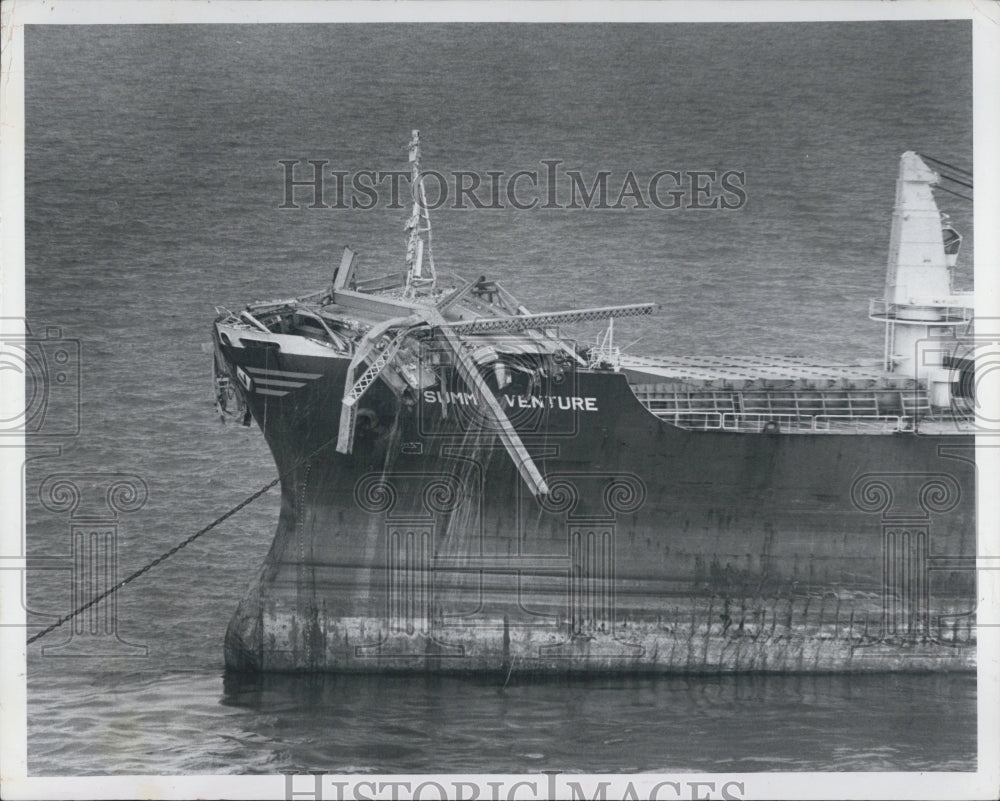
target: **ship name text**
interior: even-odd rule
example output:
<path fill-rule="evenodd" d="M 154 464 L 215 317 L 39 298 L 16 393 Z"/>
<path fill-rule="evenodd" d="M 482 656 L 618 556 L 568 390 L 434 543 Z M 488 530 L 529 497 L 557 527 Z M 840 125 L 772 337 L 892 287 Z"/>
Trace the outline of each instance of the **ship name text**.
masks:
<path fill-rule="evenodd" d="M 500 394 L 499 399 L 503 408 L 538 409 L 557 409 L 565 411 L 576 411 L 595 412 L 599 411 L 596 397 L 537 395 L 532 396 Z M 423 400 L 425 404 L 434 404 L 479 405 L 479 398 L 475 393 L 427 390 L 423 391 Z"/>

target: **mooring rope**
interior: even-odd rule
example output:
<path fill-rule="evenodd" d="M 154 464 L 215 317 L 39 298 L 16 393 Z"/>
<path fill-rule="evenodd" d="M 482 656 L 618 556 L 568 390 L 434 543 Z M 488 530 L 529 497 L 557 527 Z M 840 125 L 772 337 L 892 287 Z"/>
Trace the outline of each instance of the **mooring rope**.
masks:
<path fill-rule="evenodd" d="M 121 581 L 68 614 L 63 616 L 46 628 L 26 639 L 28 645 L 58 628 L 127 585 L 170 557 L 241 510 L 260 497 L 280 482 L 281 475 L 252 494 L 206 526 L 179 543 Z"/>
<path fill-rule="evenodd" d="M 299 467 L 303 463 L 311 459 L 334 441 L 330 439 L 310 453 L 298 460 L 290 468 L 262 487 L 207 525 L 157 557 L 116 584 L 69 613 L 61 617 L 55 622 L 27 639 L 25 643 L 29 645 L 60 627 L 121 589 L 219 525 L 262 496 L 279 483 L 283 477 Z"/>

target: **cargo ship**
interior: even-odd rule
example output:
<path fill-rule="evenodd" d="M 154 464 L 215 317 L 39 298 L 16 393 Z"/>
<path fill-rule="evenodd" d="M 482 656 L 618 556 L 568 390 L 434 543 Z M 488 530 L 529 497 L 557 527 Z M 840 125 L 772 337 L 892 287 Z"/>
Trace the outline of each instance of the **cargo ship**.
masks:
<path fill-rule="evenodd" d="M 962 238 L 938 210 L 933 189 L 941 179 L 922 156 L 907 151 L 900 160 L 884 297 L 870 301 L 869 317 L 885 328 L 881 361 L 823 364 L 792 357 L 701 359 L 678 353 L 646 358 L 624 354 L 614 341 L 614 320 L 655 313 L 652 303 L 560 311 L 531 311 L 493 278 L 465 279 L 435 269 L 428 209 L 420 176 L 420 141 L 415 130 L 409 145 L 413 202 L 400 271 L 382 277 L 359 277 L 355 252 L 347 248 L 328 286 L 314 293 L 220 310 L 213 330 L 216 403 L 222 417 L 260 426 L 280 475 L 281 507 L 274 542 L 225 631 L 225 662 L 231 671 L 530 673 L 958 670 L 975 669 L 975 489 L 972 295 L 951 285 Z M 602 331 L 592 346 L 580 347 L 559 329 L 594 321 Z"/>

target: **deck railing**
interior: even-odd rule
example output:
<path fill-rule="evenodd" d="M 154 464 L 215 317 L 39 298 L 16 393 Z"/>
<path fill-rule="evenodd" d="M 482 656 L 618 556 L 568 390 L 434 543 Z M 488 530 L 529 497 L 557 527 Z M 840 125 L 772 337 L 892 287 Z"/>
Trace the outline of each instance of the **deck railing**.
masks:
<path fill-rule="evenodd" d="M 915 430 L 922 421 L 963 420 L 971 416 L 965 409 L 932 410 L 926 392 L 921 390 L 800 392 L 793 391 L 753 392 L 728 391 L 674 392 L 651 386 L 636 385 L 632 387 L 638 399 L 656 417 L 678 427 L 691 430 L 761 433 L 775 432 L 812 434 L 861 433 L 888 433 Z"/>

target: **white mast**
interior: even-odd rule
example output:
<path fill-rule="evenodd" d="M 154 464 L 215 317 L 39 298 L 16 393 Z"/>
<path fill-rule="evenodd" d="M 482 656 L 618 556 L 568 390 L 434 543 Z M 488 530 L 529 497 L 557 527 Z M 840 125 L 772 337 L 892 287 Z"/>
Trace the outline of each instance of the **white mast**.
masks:
<path fill-rule="evenodd" d="M 413 297 L 419 289 L 435 287 L 436 274 L 431 246 L 431 227 L 420 167 L 420 154 L 419 131 L 413 129 L 409 149 L 409 160 L 411 167 L 411 193 L 413 197 L 413 204 L 411 214 L 405 226 L 408 236 L 406 259 L 407 272 L 405 296 Z M 425 269 L 424 256 L 427 260 Z"/>

